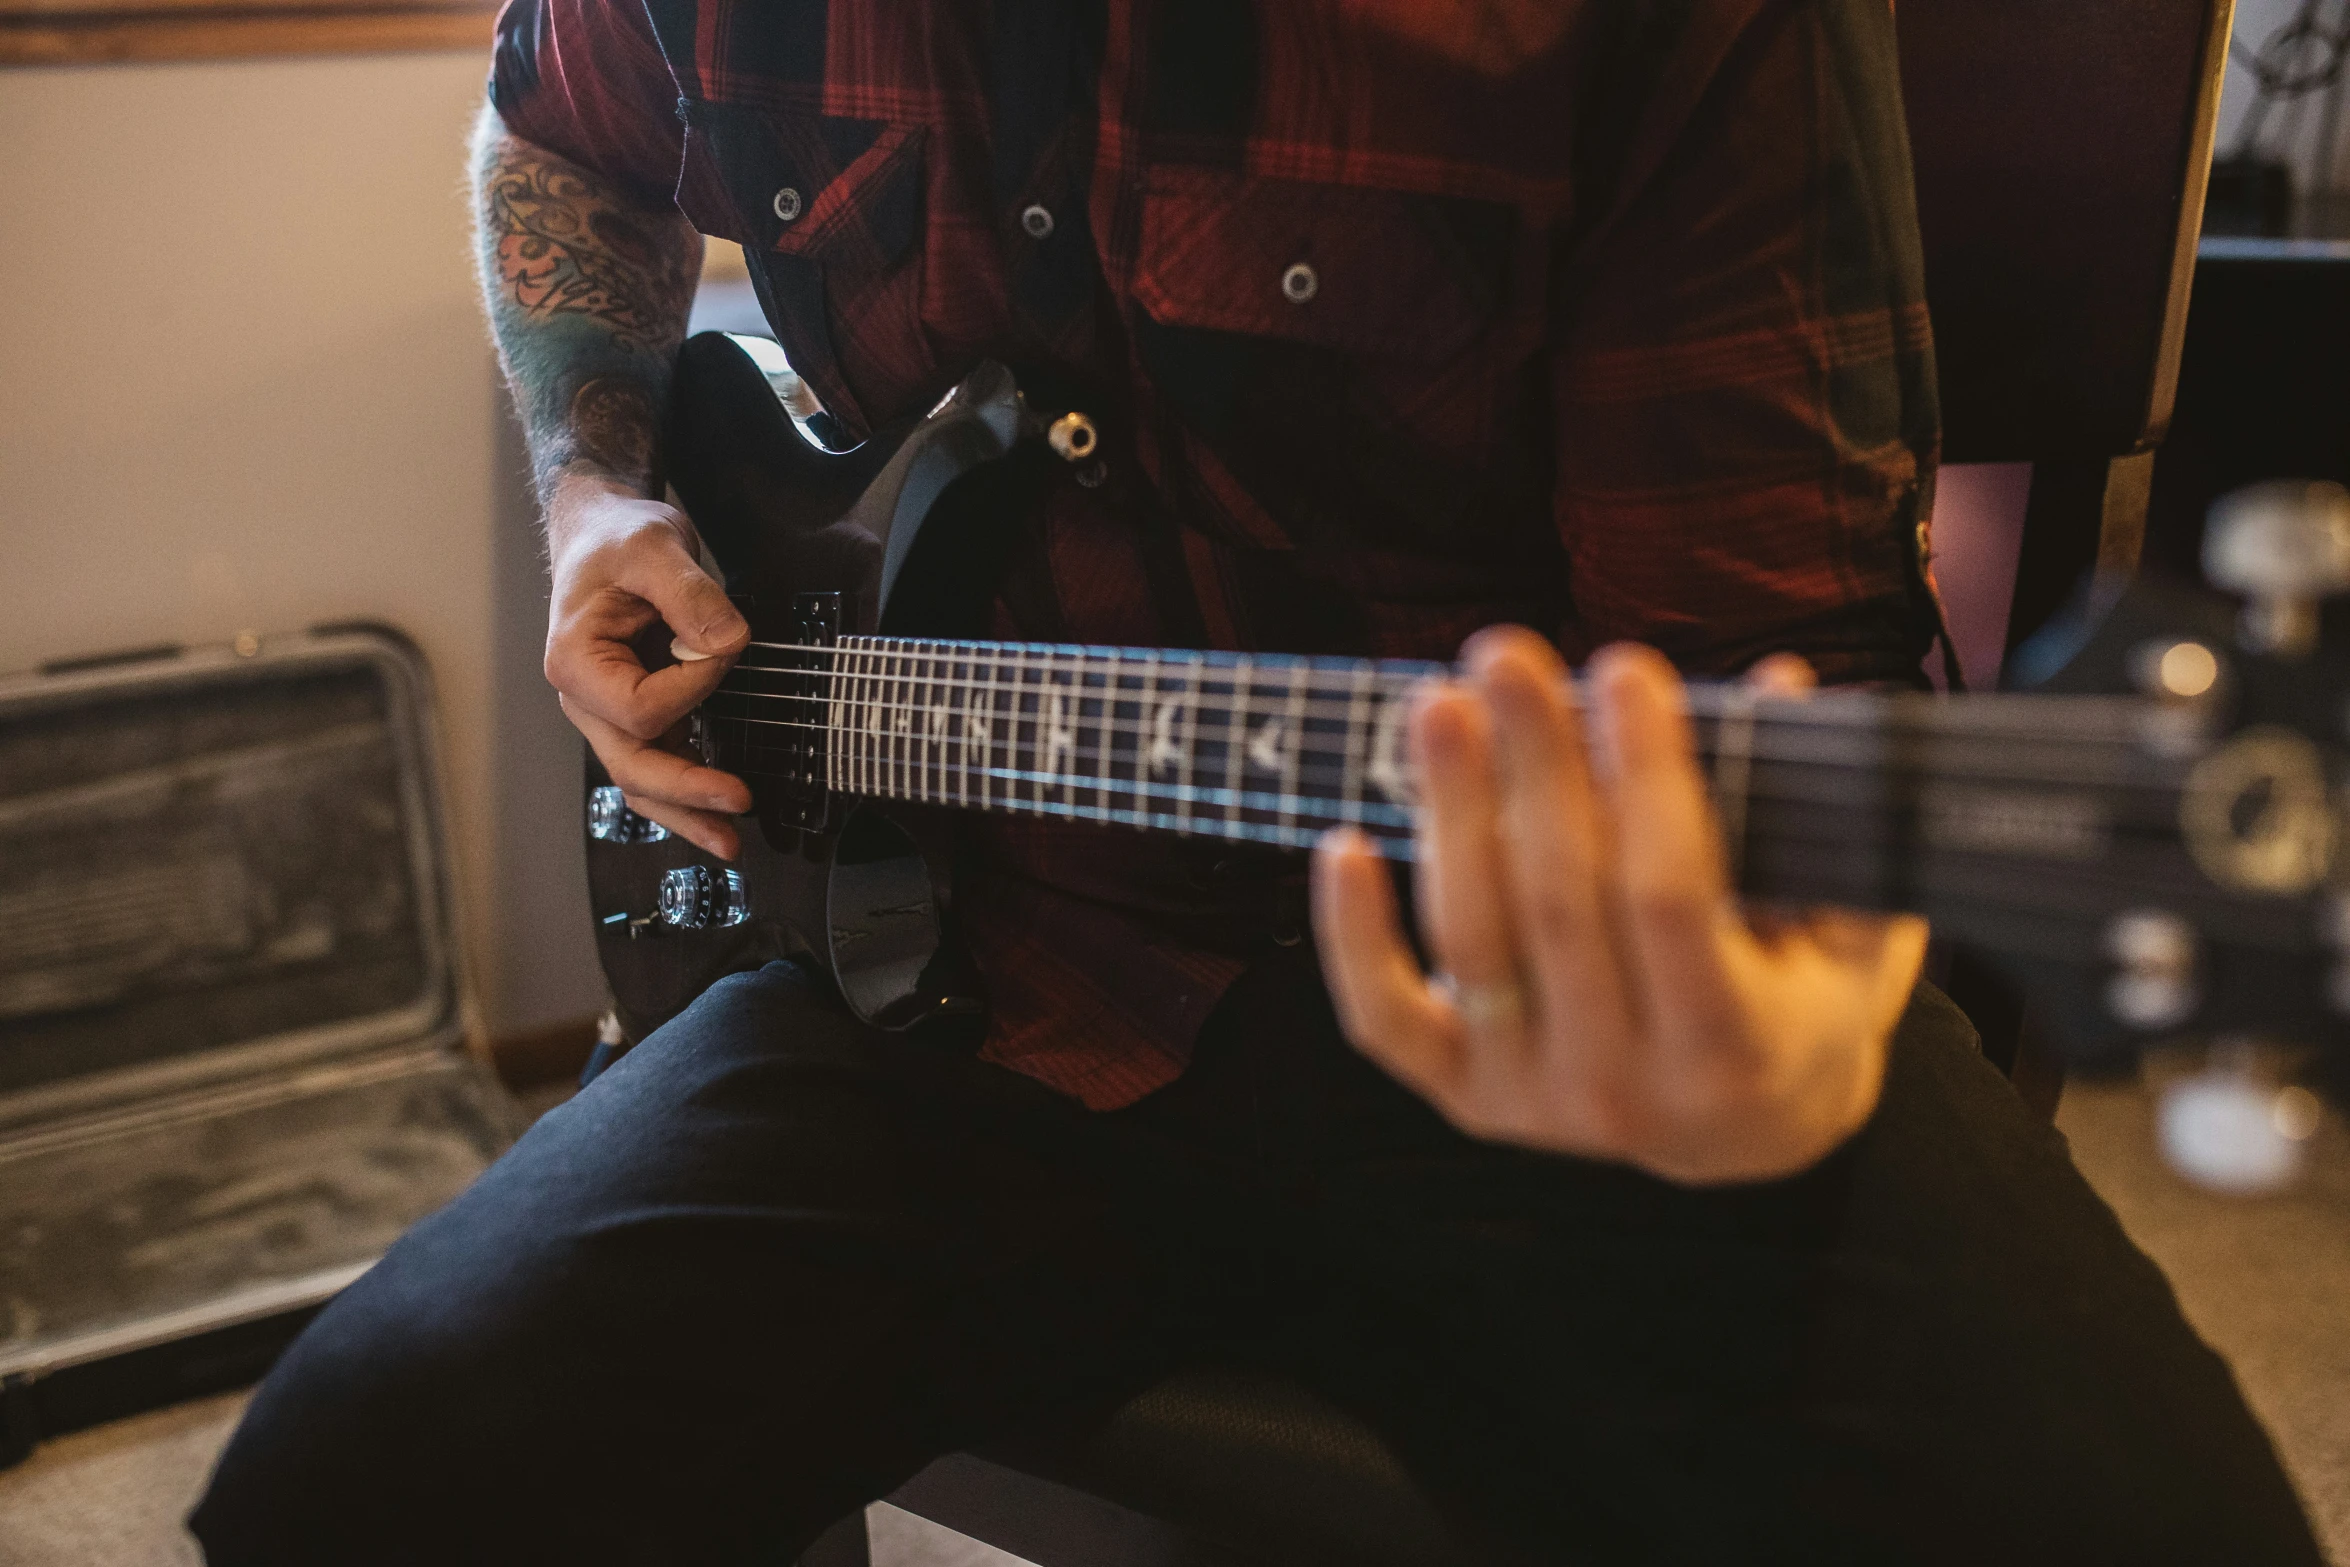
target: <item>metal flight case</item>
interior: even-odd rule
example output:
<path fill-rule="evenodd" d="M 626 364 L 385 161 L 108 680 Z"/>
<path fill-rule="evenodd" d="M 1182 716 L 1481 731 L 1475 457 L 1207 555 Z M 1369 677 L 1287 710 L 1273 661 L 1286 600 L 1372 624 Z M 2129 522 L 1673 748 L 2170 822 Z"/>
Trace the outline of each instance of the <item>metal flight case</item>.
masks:
<path fill-rule="evenodd" d="M 14 1462 L 45 1436 L 253 1380 L 316 1309 L 369 1265 L 404 1228 L 456 1195 L 515 1133 L 514 1107 L 468 1044 L 428 671 L 418 648 L 389 628 L 353 624 L 211 648 L 149 650 L 0 677 L 0 1463 Z"/>

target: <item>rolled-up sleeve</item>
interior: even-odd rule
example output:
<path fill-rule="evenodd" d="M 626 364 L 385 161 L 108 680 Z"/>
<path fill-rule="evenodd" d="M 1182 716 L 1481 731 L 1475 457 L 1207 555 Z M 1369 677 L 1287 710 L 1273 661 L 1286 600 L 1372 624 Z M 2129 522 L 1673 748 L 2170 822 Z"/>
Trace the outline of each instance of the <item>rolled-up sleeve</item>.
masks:
<path fill-rule="evenodd" d="M 1593 643 L 1629 638 L 1654 643 L 1691 671 L 1724 674 L 1778 649 L 1805 654 L 1828 680 L 1914 680 L 1935 626 L 1924 531 L 1939 443 L 1932 349 L 1892 31 L 1885 0 L 1817 0 L 1753 7 L 1749 24 L 1725 45 L 1683 120 L 1570 266 L 1551 378 L 1558 426 L 1556 508 L 1578 621 Z"/>
<path fill-rule="evenodd" d="M 512 133 L 620 184 L 647 201 L 672 200 L 682 155 L 682 128 L 677 111 L 680 91 L 659 47 L 644 6 L 622 0 L 508 0 L 496 23 L 496 43 L 488 90 L 492 106 Z"/>

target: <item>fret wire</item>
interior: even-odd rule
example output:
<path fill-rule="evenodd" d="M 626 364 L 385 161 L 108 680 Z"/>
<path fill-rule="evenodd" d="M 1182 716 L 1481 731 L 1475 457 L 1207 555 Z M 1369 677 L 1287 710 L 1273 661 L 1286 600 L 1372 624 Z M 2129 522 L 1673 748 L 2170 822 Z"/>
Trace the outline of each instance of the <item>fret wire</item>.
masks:
<path fill-rule="evenodd" d="M 1042 814 L 1043 794 L 1041 785 L 1035 781 L 1037 750 L 1036 741 L 1042 737 L 1039 723 L 1028 717 L 1031 701 L 1036 700 L 1041 715 L 1041 700 L 1032 698 L 1037 667 L 1027 654 L 1021 653 L 1015 657 L 1015 690 L 1016 730 L 1025 731 L 1030 738 L 1014 748 L 1013 764 L 1018 774 L 1028 776 L 1030 780 L 1030 797 L 1028 804 L 1033 813 Z"/>
<path fill-rule="evenodd" d="M 901 656 L 901 670 L 913 710 L 901 717 L 902 746 L 904 750 L 909 799 L 921 800 L 927 798 L 927 780 L 924 774 L 924 738 L 926 730 L 922 708 L 926 703 L 911 694 L 920 689 L 919 666 L 908 668 L 914 662 Z"/>
<path fill-rule="evenodd" d="M 1069 727 L 1069 695 L 1060 682 L 1060 653 L 1046 653 L 1037 677 L 1043 687 L 1043 708 L 1050 723 L 1043 763 L 1060 781 L 1060 804 L 1076 809 L 1076 755 L 1069 759 L 1069 775 L 1064 779 L 1052 761 L 1062 753 L 1062 738 L 1067 738 L 1069 752 L 1076 750 L 1076 731 Z"/>
<path fill-rule="evenodd" d="M 1055 735 L 1056 753 L 1068 757 L 1068 769 L 1062 776 L 1062 800 L 1073 812 L 1079 808 L 1076 758 L 1075 753 L 1082 724 L 1082 691 L 1073 692 L 1061 676 L 1066 664 L 1066 655 L 1054 654 L 1047 657 L 1045 679 L 1057 702 L 1060 724 Z"/>
<path fill-rule="evenodd" d="M 1002 729 L 1000 693 L 1001 688 L 1002 657 L 1001 652 L 992 650 L 986 655 L 989 671 L 989 686 L 986 696 L 989 724 L 986 744 L 982 751 L 980 804 L 983 810 L 988 808 L 988 789 L 997 737 Z"/>
<path fill-rule="evenodd" d="M 1162 662 L 1158 651 L 1152 650 L 1145 661 L 1143 690 L 1139 697 L 1133 744 L 1133 771 L 1137 783 L 1147 783 L 1156 772 L 1156 755 L 1150 740 L 1156 732 L 1156 720 L 1161 693 Z"/>
<path fill-rule="evenodd" d="M 886 794 L 885 748 L 886 700 L 886 653 L 876 649 L 864 653 L 863 660 L 867 670 L 867 703 L 865 717 L 865 785 L 867 793 Z"/>
<path fill-rule="evenodd" d="M 894 794 L 890 766 L 888 725 L 893 703 L 889 690 L 891 667 L 886 643 L 879 643 L 871 656 L 874 673 L 872 688 L 874 703 L 870 713 L 870 725 L 872 760 L 871 783 L 876 792 L 886 797 Z"/>
<path fill-rule="evenodd" d="M 1235 665 L 1233 701 L 1226 711 L 1225 762 L 1227 792 L 1237 796 L 1244 761 L 1243 744 L 1247 723 L 1247 693 L 1249 662 L 1245 654 Z"/>
<path fill-rule="evenodd" d="M 1067 659 L 1056 658 L 1056 668 L 1066 668 L 1069 679 L 1069 701 L 1068 728 L 1070 765 L 1064 799 L 1073 807 L 1079 806 L 1080 773 L 1076 763 L 1076 752 L 1082 738 L 1086 683 L 1086 670 L 1081 663 L 1069 668 Z"/>
<path fill-rule="evenodd" d="M 1019 772 L 1030 776 L 1030 808 L 1033 814 L 1042 814 L 1043 798 L 1042 785 L 1034 779 L 1042 734 L 1041 723 L 1042 698 L 1032 697 L 1039 671 L 1032 657 L 1024 652 L 1017 655 L 1015 667 L 1017 727 L 1027 733 L 1028 739 L 1015 749 L 1014 765 Z M 1028 715 L 1032 700 L 1037 707 L 1038 717 L 1032 721 Z"/>
<path fill-rule="evenodd" d="M 889 764 L 892 776 L 899 781 L 899 798 L 913 798 L 916 794 L 913 783 L 909 740 L 913 707 L 906 677 L 906 662 L 899 650 L 901 644 L 893 639 L 889 659 L 889 689 L 899 706 L 890 729 L 889 748 Z"/>
<path fill-rule="evenodd" d="M 929 791 L 927 772 L 928 697 L 916 697 L 917 710 L 906 716 L 911 726 L 907 733 L 907 746 L 910 783 L 910 797 L 919 800 L 927 799 Z M 909 690 L 927 691 L 925 661 L 918 661 L 909 673 Z"/>
<path fill-rule="evenodd" d="M 1027 661 L 1015 651 L 1005 654 L 1006 670 L 1010 678 L 1006 694 L 1008 709 L 1005 754 L 1005 771 L 1010 808 L 1016 811 L 1023 807 L 1019 795 L 1019 775 L 1028 769 L 1021 767 Z"/>
<path fill-rule="evenodd" d="M 883 690 L 889 706 L 884 717 L 882 746 L 884 786 L 898 798 L 908 798 L 910 790 L 906 787 L 902 738 L 905 734 L 910 710 L 903 684 L 903 669 L 894 638 L 884 642 L 883 663 L 884 667 Z"/>
<path fill-rule="evenodd" d="M 867 713 L 866 782 L 868 792 L 886 792 L 886 656 L 876 648 L 866 653 L 868 709 Z"/>
<path fill-rule="evenodd" d="M 1289 750 L 1283 764 L 1283 792 L 1286 799 L 1295 796 L 1299 763 L 1304 743 L 1302 709 L 1303 695 L 1297 674 L 1306 666 L 1301 664 L 1292 666 L 1284 726 L 1289 740 Z"/>
<path fill-rule="evenodd" d="M 1359 821 L 1359 812 L 1362 801 L 1363 757 L 1369 747 L 1371 731 L 1366 721 L 1371 669 L 1368 664 L 1358 664 L 1352 684 L 1345 729 L 1345 757 L 1342 768 L 1341 807 L 1350 808 L 1357 814 L 1347 817 L 1351 821 Z"/>
<path fill-rule="evenodd" d="M 1120 673 L 1118 652 L 1113 649 L 1109 655 L 1103 711 L 1096 731 L 1101 735 L 1105 754 L 1101 783 L 1097 791 L 1097 803 L 1106 809 L 1108 783 L 1115 773 L 1115 719 Z"/>
<path fill-rule="evenodd" d="M 934 675 L 930 688 L 932 695 L 929 703 L 928 748 L 926 763 L 926 781 L 931 789 L 933 799 L 944 802 L 948 799 L 945 747 L 949 707 L 939 700 L 939 689 Z"/>
<path fill-rule="evenodd" d="M 956 731 L 959 737 L 957 754 L 956 789 L 956 802 L 960 807 L 968 808 L 970 712 L 968 691 L 957 685 L 959 707 L 957 711 Z M 950 669 L 962 667 L 950 662 Z"/>
<path fill-rule="evenodd" d="M 1003 711 L 1002 722 L 1003 769 L 997 777 L 1005 786 L 1005 809 L 1017 812 L 1020 807 L 1018 795 L 1019 749 L 1022 698 L 1020 688 L 1023 677 L 1024 663 L 1013 649 L 1006 649 L 997 655 L 997 702 Z"/>
<path fill-rule="evenodd" d="M 1181 805 L 1179 831 L 1189 834 L 1193 830 L 1190 807 L 1190 791 L 1193 781 L 1198 731 L 1198 706 L 1201 664 L 1197 661 L 1188 661 L 1184 715 L 1185 730 L 1177 761 Z"/>

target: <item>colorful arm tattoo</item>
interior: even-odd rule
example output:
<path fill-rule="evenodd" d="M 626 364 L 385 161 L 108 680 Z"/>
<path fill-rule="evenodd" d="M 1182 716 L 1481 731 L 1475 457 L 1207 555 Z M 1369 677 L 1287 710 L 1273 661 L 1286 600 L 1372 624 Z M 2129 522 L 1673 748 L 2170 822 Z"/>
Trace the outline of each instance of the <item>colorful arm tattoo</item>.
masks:
<path fill-rule="evenodd" d="M 645 203 L 579 166 L 511 134 L 485 109 L 475 137 L 476 243 L 485 300 L 502 361 L 522 417 L 542 502 L 559 474 L 577 470 L 601 472 L 652 494 L 658 478 L 657 433 L 675 351 L 682 340 L 699 268 L 701 239 L 676 209 Z"/>

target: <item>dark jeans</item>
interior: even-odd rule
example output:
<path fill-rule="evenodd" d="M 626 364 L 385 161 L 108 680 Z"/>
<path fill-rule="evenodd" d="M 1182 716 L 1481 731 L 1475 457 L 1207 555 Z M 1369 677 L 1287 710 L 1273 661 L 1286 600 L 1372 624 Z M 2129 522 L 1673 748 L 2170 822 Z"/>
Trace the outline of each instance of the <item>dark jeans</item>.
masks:
<path fill-rule="evenodd" d="M 2287 1482 L 2222 1363 L 2185 1326 L 2166 1283 L 1976 1050 L 1962 1016 L 1923 989 L 1902 1027 L 1882 1108 L 1853 1144 L 1801 1179 L 1737 1190 L 1687 1191 L 1622 1170 L 1465 1140 L 1344 1047 L 1309 967 L 1249 975 L 1210 1021 L 1190 1075 L 1132 1110 L 1095 1117 L 945 1041 L 874 1036 L 825 1004 L 784 965 L 726 981 L 531 1132 L 463 1198 L 418 1227 L 318 1319 L 265 1382 L 193 1521 L 213 1564 L 788 1562 L 803 1542 L 943 1453 L 1136 1390 L 1180 1358 L 1270 1361 L 1373 1422 L 1453 1510 L 1544 1560 L 1699 1563 L 2315 1563 L 2319 1558 Z"/>

